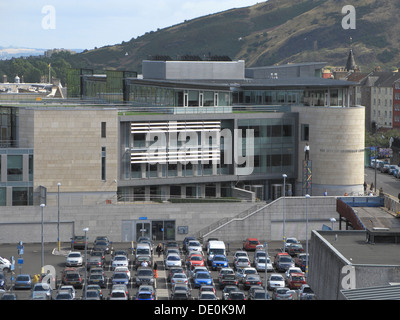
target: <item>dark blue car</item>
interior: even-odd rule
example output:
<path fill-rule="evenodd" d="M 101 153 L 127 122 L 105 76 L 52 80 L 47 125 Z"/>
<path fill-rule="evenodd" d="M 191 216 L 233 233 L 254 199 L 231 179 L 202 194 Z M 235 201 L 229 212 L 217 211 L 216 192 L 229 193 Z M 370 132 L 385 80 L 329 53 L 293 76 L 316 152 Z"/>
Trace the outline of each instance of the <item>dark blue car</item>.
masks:
<path fill-rule="evenodd" d="M 124 272 L 118 272 L 114 274 L 112 278 L 112 284 L 123 284 L 128 286 L 129 284 L 129 276 Z"/>

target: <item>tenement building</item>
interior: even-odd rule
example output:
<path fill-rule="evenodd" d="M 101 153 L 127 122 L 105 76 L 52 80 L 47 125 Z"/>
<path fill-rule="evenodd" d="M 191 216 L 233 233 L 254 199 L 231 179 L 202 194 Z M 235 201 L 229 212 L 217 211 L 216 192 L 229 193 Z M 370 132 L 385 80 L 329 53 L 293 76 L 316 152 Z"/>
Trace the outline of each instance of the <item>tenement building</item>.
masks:
<path fill-rule="evenodd" d="M 361 106 L 350 105 L 352 82 L 322 78 L 323 63 L 310 63 L 246 69 L 244 61 L 143 61 L 143 75 L 139 77 L 136 72 L 108 71 L 99 75 L 89 69 L 71 69 L 68 78 L 68 97 L 64 99 L 45 99 L 30 102 L 2 102 L 0 108 L 1 125 L 0 138 L 0 206 L 36 205 L 45 201 L 55 201 L 59 183 L 70 204 L 86 205 L 107 203 L 199 198 L 233 198 L 268 201 L 280 197 L 285 186 L 286 195 L 322 195 L 326 189 L 329 195 L 357 194 L 363 191 L 364 175 L 364 137 L 365 109 Z M 304 148 L 307 144 L 310 150 L 306 161 Z"/>

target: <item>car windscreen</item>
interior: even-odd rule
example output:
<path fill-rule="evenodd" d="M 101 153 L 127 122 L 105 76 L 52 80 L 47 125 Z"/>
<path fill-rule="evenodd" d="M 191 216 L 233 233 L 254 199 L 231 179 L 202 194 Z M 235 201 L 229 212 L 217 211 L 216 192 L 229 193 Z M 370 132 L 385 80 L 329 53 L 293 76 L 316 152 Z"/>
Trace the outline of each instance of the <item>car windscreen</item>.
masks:
<path fill-rule="evenodd" d="M 148 255 L 150 254 L 150 250 L 145 248 L 139 248 L 136 250 L 136 254 L 141 255 Z"/>
<path fill-rule="evenodd" d="M 210 279 L 210 275 L 207 273 L 198 273 L 196 277 L 198 278 L 196 279 Z"/>
<path fill-rule="evenodd" d="M 151 276 L 153 275 L 153 271 L 150 269 L 147 269 L 143 270 L 139 270 L 137 275 L 140 276 Z"/>
<path fill-rule="evenodd" d="M 225 252 L 225 250 L 223 249 L 210 249 L 210 254 L 214 254 L 215 255 L 220 254 L 224 254 Z"/>
<path fill-rule="evenodd" d="M 281 257 L 279 260 L 279 262 L 287 263 L 291 263 L 292 261 L 293 260 L 289 257 Z"/>
<path fill-rule="evenodd" d="M 214 257 L 214 261 L 227 261 L 226 257 L 220 256 L 216 256 L 218 257 Z"/>
<path fill-rule="evenodd" d="M 178 261 L 181 259 L 177 256 L 173 255 L 169 256 L 167 258 L 168 261 Z"/>

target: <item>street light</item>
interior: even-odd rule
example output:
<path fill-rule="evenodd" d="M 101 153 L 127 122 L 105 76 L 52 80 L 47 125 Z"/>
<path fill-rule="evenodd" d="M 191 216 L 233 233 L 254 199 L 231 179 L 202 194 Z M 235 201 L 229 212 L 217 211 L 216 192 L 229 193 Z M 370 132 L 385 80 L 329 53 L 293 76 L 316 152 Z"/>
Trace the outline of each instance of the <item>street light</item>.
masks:
<path fill-rule="evenodd" d="M 308 200 L 310 197 L 310 195 L 308 194 L 305 195 L 306 201 L 306 267 L 305 271 L 306 269 L 305 275 L 307 279 L 308 277 L 308 266 L 309 260 L 308 243 Z"/>
<path fill-rule="evenodd" d="M 88 298 L 87 297 L 86 295 L 87 291 L 87 233 L 89 230 L 89 228 L 84 228 L 83 231 L 84 231 L 85 247 L 85 277 L 84 284 L 85 288 L 84 293 L 84 299 Z"/>
<path fill-rule="evenodd" d="M 47 205 L 43 204 L 40 204 L 41 210 L 41 273 L 43 273 L 44 261 L 44 207 Z"/>
<path fill-rule="evenodd" d="M 334 227 L 334 223 L 336 222 L 336 219 L 332 217 L 331 219 L 330 217 L 331 226 L 332 231 Z"/>
<path fill-rule="evenodd" d="M 58 235 L 57 239 L 58 245 L 58 251 L 60 251 L 60 190 L 61 182 L 57 183 L 58 191 L 57 201 L 58 207 L 58 222 L 57 227 Z"/>
<path fill-rule="evenodd" d="M 286 203 L 285 197 L 286 189 L 286 180 L 287 176 L 288 175 L 284 174 L 282 176 L 284 180 L 283 191 L 283 252 L 285 252 L 285 246 L 286 240 L 285 233 L 285 229 L 286 211 L 285 205 Z"/>

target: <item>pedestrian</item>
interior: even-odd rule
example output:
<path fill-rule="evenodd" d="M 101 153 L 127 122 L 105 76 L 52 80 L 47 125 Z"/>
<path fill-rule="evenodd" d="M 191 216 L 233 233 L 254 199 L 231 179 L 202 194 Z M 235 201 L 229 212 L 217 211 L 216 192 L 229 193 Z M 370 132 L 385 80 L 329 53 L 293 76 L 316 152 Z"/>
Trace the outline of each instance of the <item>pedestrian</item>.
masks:
<path fill-rule="evenodd" d="M 159 243 L 156 248 L 156 252 L 158 253 L 158 257 L 160 257 L 162 250 L 162 245 L 163 244 Z"/>
<path fill-rule="evenodd" d="M 363 183 L 364 189 L 364 194 L 366 194 L 367 190 L 367 184 L 364 180 L 364 185 Z"/>
<path fill-rule="evenodd" d="M 144 260 L 141 265 L 143 267 L 148 267 L 148 264 L 146 260 Z"/>
<path fill-rule="evenodd" d="M 382 186 L 379 190 L 379 197 L 383 197 L 384 195 Z"/>
<path fill-rule="evenodd" d="M 308 161 L 309 159 L 309 154 L 310 148 L 308 143 L 307 142 L 304 148 L 305 156 L 305 160 Z"/>
<path fill-rule="evenodd" d="M 399 203 L 400 201 L 400 192 L 398 195 Z"/>
<path fill-rule="evenodd" d="M 374 190 L 374 186 L 373 182 L 371 182 L 370 189 L 372 192 Z"/>
<path fill-rule="evenodd" d="M 328 194 L 326 189 L 324 192 L 324 196 L 327 196 Z"/>
<path fill-rule="evenodd" d="M 154 262 L 153 269 L 155 277 L 156 279 L 158 276 L 157 269 L 158 267 L 156 262 Z"/>

